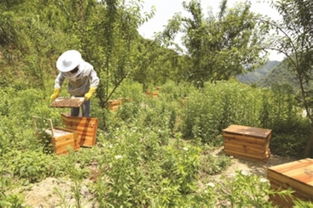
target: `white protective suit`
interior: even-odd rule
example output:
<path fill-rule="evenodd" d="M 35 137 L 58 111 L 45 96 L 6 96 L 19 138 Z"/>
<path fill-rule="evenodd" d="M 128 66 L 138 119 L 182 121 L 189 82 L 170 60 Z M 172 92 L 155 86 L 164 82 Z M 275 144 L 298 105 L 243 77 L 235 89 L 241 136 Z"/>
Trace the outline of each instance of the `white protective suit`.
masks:
<path fill-rule="evenodd" d="M 99 79 L 96 72 L 91 64 L 87 63 L 89 62 L 82 61 L 79 65 L 79 70 L 74 74 L 70 72 L 60 72 L 56 78 L 55 80 L 55 84 L 54 88 L 61 88 L 63 82 L 66 77 L 69 81 L 68 88 L 68 92 L 73 96 L 81 97 L 85 95 L 89 90 L 90 86 L 92 88 L 96 88 L 99 84 Z"/>

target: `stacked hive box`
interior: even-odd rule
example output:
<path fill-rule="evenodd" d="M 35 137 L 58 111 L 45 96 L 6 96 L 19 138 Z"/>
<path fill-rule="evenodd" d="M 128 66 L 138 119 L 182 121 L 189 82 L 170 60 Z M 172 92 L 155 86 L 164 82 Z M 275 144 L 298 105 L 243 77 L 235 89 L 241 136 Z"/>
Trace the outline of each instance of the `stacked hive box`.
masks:
<path fill-rule="evenodd" d="M 229 127 L 223 130 L 224 144 L 224 151 L 230 155 L 244 157 L 252 159 L 263 160 L 267 160 L 270 156 L 270 152 L 269 145 L 271 137 L 271 129 L 265 129 L 246 126 L 236 125 L 230 125 Z"/>
<path fill-rule="evenodd" d="M 61 128 L 53 128 L 52 130 L 50 129 L 46 130 L 46 134 L 47 133 L 52 136 L 52 143 L 54 150 L 55 153 L 58 154 L 65 154 L 69 152 L 69 150 L 76 150 L 80 148 L 79 143 L 79 139 L 76 134 L 76 133 L 70 130 L 65 129 Z"/>
<path fill-rule="evenodd" d="M 69 129 L 76 132 L 79 141 L 81 146 L 90 147 L 94 146 L 96 142 L 96 135 L 98 124 L 98 119 L 96 118 L 82 117 L 73 117 L 62 114 L 62 119 L 65 126 Z"/>
<path fill-rule="evenodd" d="M 294 192 L 292 197 L 284 197 L 277 195 L 271 195 L 270 198 L 272 202 L 280 207 L 288 208 L 293 206 L 293 200 L 297 198 L 304 200 L 313 201 L 313 159 L 304 159 L 302 160 L 296 161 L 275 166 L 268 168 L 267 175 L 269 182 L 270 180 L 271 187 L 275 190 L 292 189 Z"/>

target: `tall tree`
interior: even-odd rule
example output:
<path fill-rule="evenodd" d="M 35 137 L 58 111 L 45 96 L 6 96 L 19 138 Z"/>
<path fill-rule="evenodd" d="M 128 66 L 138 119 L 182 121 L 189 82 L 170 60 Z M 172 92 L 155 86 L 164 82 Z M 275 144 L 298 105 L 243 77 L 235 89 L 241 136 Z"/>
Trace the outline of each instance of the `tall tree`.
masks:
<path fill-rule="evenodd" d="M 295 72 L 300 88 L 300 97 L 301 103 L 306 112 L 307 115 L 311 122 L 312 128 L 312 135 L 306 147 L 306 155 L 312 155 L 313 145 L 313 91 L 308 87 L 312 85 L 313 77 L 313 0 L 280 0 L 275 3 L 275 5 L 283 18 L 282 23 L 276 23 L 272 22 L 271 25 L 277 30 L 281 37 L 277 38 L 275 42 L 273 42 L 273 48 L 286 55 L 289 68 L 290 68 Z"/>
<path fill-rule="evenodd" d="M 189 17 L 182 17 L 180 18 L 174 17 L 174 21 L 171 21 L 168 28 L 164 31 L 164 37 L 172 37 L 175 32 L 180 31 L 183 33 L 183 43 L 187 50 L 187 54 L 190 58 L 191 63 L 189 65 L 187 79 L 195 83 L 198 87 L 202 87 L 205 81 L 227 80 L 231 77 L 253 69 L 255 65 L 263 61 L 261 54 L 267 30 L 263 23 L 257 21 L 257 16 L 250 11 L 250 4 L 237 5 L 235 8 L 227 9 L 227 0 L 223 1 L 220 7 L 220 11 L 216 16 L 211 15 L 207 18 L 204 17 L 200 2 L 197 0 L 193 0 L 188 3 L 184 2 L 184 8 L 192 15 Z M 179 30 L 177 23 L 179 20 L 182 26 Z"/>

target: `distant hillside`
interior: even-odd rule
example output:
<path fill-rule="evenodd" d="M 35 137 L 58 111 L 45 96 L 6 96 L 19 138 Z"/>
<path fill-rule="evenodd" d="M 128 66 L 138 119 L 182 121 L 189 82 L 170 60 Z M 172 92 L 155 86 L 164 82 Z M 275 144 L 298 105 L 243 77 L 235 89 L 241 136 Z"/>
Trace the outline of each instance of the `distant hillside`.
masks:
<path fill-rule="evenodd" d="M 288 68 L 286 61 L 284 61 L 282 62 L 271 70 L 268 74 L 260 79 L 257 83 L 257 85 L 264 87 L 268 87 L 274 85 L 272 84 L 277 84 L 281 85 L 283 84 L 287 84 L 291 85 L 294 89 L 297 89 L 299 87 L 297 79 L 295 73 Z"/>
<path fill-rule="evenodd" d="M 260 80 L 265 78 L 268 74 L 272 72 L 272 71 L 276 66 L 280 64 L 280 62 L 278 61 L 268 61 L 267 63 L 259 68 L 252 72 L 249 72 L 245 74 L 239 75 L 237 77 L 238 80 L 243 83 L 250 84 L 258 83 Z"/>

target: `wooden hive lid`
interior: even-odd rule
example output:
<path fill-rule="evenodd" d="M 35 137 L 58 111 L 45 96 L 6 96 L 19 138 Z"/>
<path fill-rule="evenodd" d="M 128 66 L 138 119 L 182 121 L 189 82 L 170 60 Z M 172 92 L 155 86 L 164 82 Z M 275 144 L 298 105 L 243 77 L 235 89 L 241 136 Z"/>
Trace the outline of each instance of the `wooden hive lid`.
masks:
<path fill-rule="evenodd" d="M 266 129 L 253 127 L 238 125 L 231 125 L 225 129 L 223 129 L 223 132 L 227 133 L 236 134 L 247 136 L 251 136 L 260 138 L 264 138 L 264 139 L 268 137 L 268 135 L 270 135 L 272 131 L 271 129 Z"/>
<path fill-rule="evenodd" d="M 288 178 L 304 184 L 309 186 L 313 189 L 313 159 L 308 158 L 304 159 L 279 165 L 270 167 L 268 169 L 268 174 L 269 176 L 271 171 L 281 175 Z"/>
<path fill-rule="evenodd" d="M 60 129 L 54 128 L 53 131 L 53 135 L 56 137 L 64 136 L 70 134 L 71 134 L 73 133 L 62 129 Z M 46 129 L 45 132 L 50 135 L 52 135 L 51 129 Z"/>

